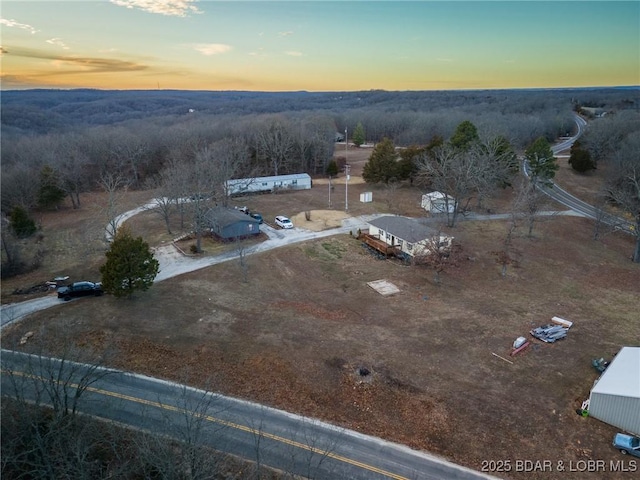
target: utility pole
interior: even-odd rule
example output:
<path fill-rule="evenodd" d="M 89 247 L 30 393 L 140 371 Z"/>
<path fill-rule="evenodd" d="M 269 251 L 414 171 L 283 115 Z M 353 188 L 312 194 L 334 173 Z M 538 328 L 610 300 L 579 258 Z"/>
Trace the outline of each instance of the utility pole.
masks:
<path fill-rule="evenodd" d="M 329 175 L 329 208 L 333 207 L 332 206 L 331 201 L 331 191 L 332 187 L 331 182 L 331 175 Z"/>
<path fill-rule="evenodd" d="M 345 126 L 345 172 L 346 176 L 345 183 L 345 212 L 348 211 L 348 186 L 350 167 L 348 163 L 348 138 L 347 129 Z"/>
<path fill-rule="evenodd" d="M 350 176 L 350 165 L 346 163 L 345 168 L 346 177 L 345 184 L 345 211 L 348 211 L 348 183 Z"/>

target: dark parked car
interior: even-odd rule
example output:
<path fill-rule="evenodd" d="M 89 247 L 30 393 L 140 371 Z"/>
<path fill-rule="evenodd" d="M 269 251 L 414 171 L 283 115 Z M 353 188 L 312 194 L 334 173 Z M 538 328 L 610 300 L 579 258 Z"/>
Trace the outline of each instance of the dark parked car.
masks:
<path fill-rule="evenodd" d="M 103 294 L 102 284 L 86 281 L 72 283 L 71 285 L 61 287 L 57 289 L 58 298 L 61 298 L 67 301 L 74 297 L 89 296 L 99 296 Z"/>
<path fill-rule="evenodd" d="M 259 221 L 259 224 L 262 224 L 263 222 L 263 218 L 261 214 L 256 212 L 252 212 L 251 214 L 250 212 L 250 216 L 255 219 Z"/>
<path fill-rule="evenodd" d="M 617 433 L 614 437 L 613 442 L 613 446 L 617 449 L 623 454 L 629 454 L 640 458 L 640 438 L 620 433 Z"/>

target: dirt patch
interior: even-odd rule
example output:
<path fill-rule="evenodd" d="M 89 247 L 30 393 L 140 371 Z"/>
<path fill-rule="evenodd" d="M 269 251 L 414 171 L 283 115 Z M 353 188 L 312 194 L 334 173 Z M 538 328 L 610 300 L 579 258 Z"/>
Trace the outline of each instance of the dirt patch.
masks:
<path fill-rule="evenodd" d="M 311 211 L 302 212 L 295 215 L 291 218 L 293 224 L 297 227 L 313 231 L 319 231 L 342 226 L 341 225 L 343 220 L 351 216 L 345 212 L 332 210 L 309 210 Z"/>

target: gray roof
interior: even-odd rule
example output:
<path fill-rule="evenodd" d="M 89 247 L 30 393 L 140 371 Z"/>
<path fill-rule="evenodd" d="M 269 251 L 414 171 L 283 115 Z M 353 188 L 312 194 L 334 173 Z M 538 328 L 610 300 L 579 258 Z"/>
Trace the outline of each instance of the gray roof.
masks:
<path fill-rule="evenodd" d="M 248 215 L 235 209 L 221 206 L 216 206 L 207 211 L 205 215 L 206 220 L 212 225 L 218 225 L 223 228 L 226 226 L 241 222 L 255 223 L 259 225 L 259 221 Z"/>
<path fill-rule="evenodd" d="M 396 216 L 383 216 L 368 222 L 372 225 L 410 243 L 417 243 L 424 240 L 432 238 L 438 234 L 438 231 L 419 223 L 415 220 L 406 217 Z"/>
<path fill-rule="evenodd" d="M 640 398 L 640 347 L 623 347 L 615 357 L 592 389 L 592 393 L 598 393 L 608 395 L 613 395 L 627 397 Z"/>
<path fill-rule="evenodd" d="M 244 183 L 250 181 L 256 183 L 268 181 L 281 181 L 299 179 L 311 179 L 310 175 L 306 173 L 298 173 L 296 174 L 289 174 L 273 176 L 269 176 L 248 178 L 233 179 L 226 181 L 227 185 L 233 185 L 239 183 Z"/>

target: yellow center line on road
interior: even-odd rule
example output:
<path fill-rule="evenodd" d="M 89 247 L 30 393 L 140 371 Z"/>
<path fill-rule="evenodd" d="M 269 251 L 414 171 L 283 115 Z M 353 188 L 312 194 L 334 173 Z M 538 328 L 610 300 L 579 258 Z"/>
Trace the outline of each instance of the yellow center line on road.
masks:
<path fill-rule="evenodd" d="M 243 425 L 232 422 L 208 415 L 201 414 L 178 407 L 120 393 L 88 386 L 86 388 L 76 384 L 71 384 L 66 385 L 73 388 L 83 388 L 87 391 L 140 404 L 180 413 L 187 413 L 214 423 L 256 435 L 305 450 L 323 455 L 329 458 L 361 468 L 365 470 L 380 474 L 396 480 L 410 480 L 405 477 L 347 457 L 317 448 L 280 436 L 262 431 Z M 15 375 L 37 379 L 46 380 L 44 377 L 26 373 L 13 371 L 9 371 L 2 369 L 1 373 L 10 373 Z"/>

